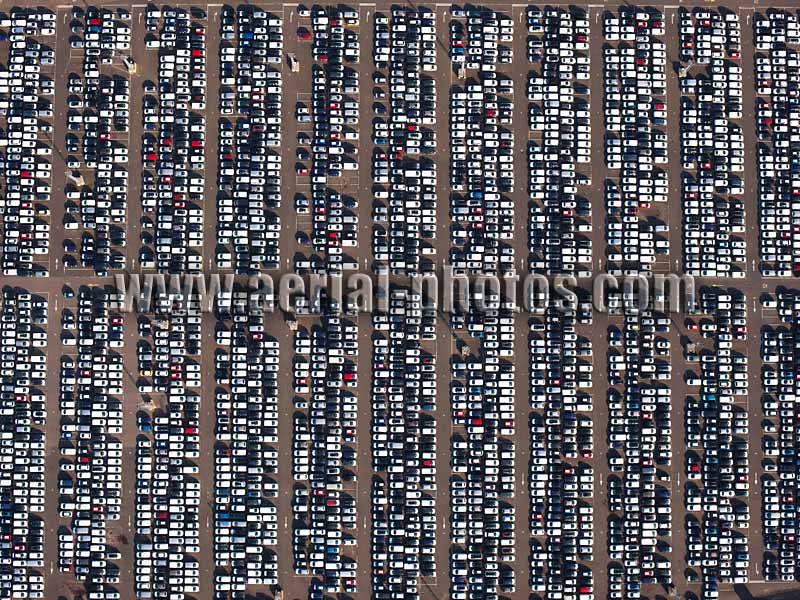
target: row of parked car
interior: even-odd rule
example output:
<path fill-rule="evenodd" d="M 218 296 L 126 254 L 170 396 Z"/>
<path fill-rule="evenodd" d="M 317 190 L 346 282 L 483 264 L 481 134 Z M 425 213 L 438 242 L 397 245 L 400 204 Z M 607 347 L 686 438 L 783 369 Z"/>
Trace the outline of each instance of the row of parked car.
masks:
<path fill-rule="evenodd" d="M 139 262 L 142 268 L 154 268 L 167 273 L 198 272 L 202 269 L 202 257 L 205 179 L 204 175 L 206 134 L 206 15 L 195 17 L 183 8 L 157 8 L 151 5 L 146 10 L 148 32 L 147 39 L 158 42 L 158 82 L 144 81 L 143 113 L 144 129 L 142 137 L 142 205 L 144 213 L 140 243 Z"/>
<path fill-rule="evenodd" d="M 229 311 L 219 312 L 215 333 L 217 348 L 214 356 L 215 383 L 216 445 L 214 450 L 215 472 L 214 557 L 216 568 L 226 570 L 215 578 L 215 591 L 224 598 L 246 593 L 250 586 L 274 585 L 278 583 L 277 555 L 274 549 L 278 542 L 278 517 L 275 502 L 278 492 L 276 477 L 278 470 L 278 387 L 279 343 L 266 334 L 263 312 L 242 313 Z"/>
<path fill-rule="evenodd" d="M 428 9 L 393 7 L 390 15 L 378 14 L 375 18 L 373 59 L 381 80 L 390 81 L 387 97 L 386 84 L 379 84 L 373 89 L 374 103 L 373 139 L 376 145 L 372 165 L 373 197 L 373 216 L 377 225 L 373 229 L 374 268 L 378 273 L 390 271 L 395 274 L 414 274 L 431 272 L 434 268 L 436 225 L 436 193 L 437 175 L 435 162 L 427 156 L 435 152 L 436 98 L 435 80 L 427 73 L 436 69 L 436 22 L 434 13 Z"/>
<path fill-rule="evenodd" d="M 242 4 L 235 10 L 228 6 L 223 7 L 220 18 L 220 112 L 228 117 L 219 120 L 219 163 L 217 201 L 217 265 L 221 268 L 232 268 L 238 273 L 253 273 L 263 269 L 276 269 L 279 265 L 280 218 L 275 212 L 281 205 L 282 159 L 280 148 L 281 142 L 283 90 L 281 67 L 283 44 L 282 22 L 275 15 Z"/>
<path fill-rule="evenodd" d="M 513 51 L 511 45 L 513 38 L 513 21 L 511 17 L 480 6 L 467 6 L 463 8 L 455 5 L 451 9 L 452 19 L 450 23 L 450 52 L 451 60 L 455 65 L 468 70 L 476 70 L 485 74 L 495 72 L 498 64 L 510 64 L 513 60 Z"/>
<path fill-rule="evenodd" d="M 497 46 L 511 41 L 510 18 L 486 8 L 466 7 L 461 18 L 454 16 L 450 26 L 451 45 L 454 52 L 451 58 L 466 81 L 450 90 L 450 183 L 451 245 L 449 261 L 455 272 L 510 274 L 514 271 L 514 206 L 508 195 L 514 191 L 514 135 L 511 127 L 514 107 L 512 79 L 496 71 L 497 64 L 502 64 L 501 51 L 510 53 L 510 47 Z M 466 51 L 463 55 L 456 52 L 460 47 Z"/>
<path fill-rule="evenodd" d="M 358 325 L 324 311 L 321 320 L 309 328 L 299 326 L 294 335 L 293 385 L 295 409 L 292 448 L 292 468 L 295 481 L 292 500 L 293 530 L 292 550 L 296 574 L 311 576 L 308 592 L 310 598 L 321 600 L 325 594 L 341 593 L 351 595 L 356 593 L 355 533 L 356 521 L 355 496 L 357 475 L 355 471 L 357 406 L 355 391 L 357 384 Z"/>
<path fill-rule="evenodd" d="M 697 276 L 743 278 L 745 255 L 744 240 L 745 216 L 744 201 L 736 197 L 744 193 L 744 184 L 741 176 L 744 160 L 744 140 L 741 126 L 733 121 L 742 119 L 742 68 L 739 61 L 740 45 L 740 25 L 738 13 L 697 9 L 692 12 L 680 10 L 681 53 L 682 69 L 680 75 L 681 103 L 681 153 L 684 172 L 682 179 L 682 200 L 684 223 L 684 268 L 686 273 Z"/>
<path fill-rule="evenodd" d="M 140 340 L 138 344 L 139 380 L 138 388 L 144 403 L 137 416 L 135 521 L 136 527 L 135 570 L 135 589 L 138 598 L 171 598 L 199 593 L 200 587 L 198 555 L 201 551 L 199 543 L 200 471 L 197 463 L 200 456 L 199 435 L 201 370 L 200 361 L 202 335 L 199 299 L 178 294 L 159 294 L 154 297 L 152 316 L 139 316 L 138 326 Z M 215 585 L 226 576 L 215 573 Z"/>
<path fill-rule="evenodd" d="M 548 401 L 555 401 L 567 411 L 591 411 L 592 397 L 589 391 L 593 387 L 592 369 L 586 367 L 592 363 L 593 350 L 590 340 L 577 334 L 577 323 L 587 324 L 585 308 L 567 307 L 561 309 L 549 302 L 544 306 L 534 308 L 533 313 L 538 316 L 530 321 L 529 351 L 530 357 L 530 404 L 534 410 L 546 410 Z"/>
<path fill-rule="evenodd" d="M 46 400 L 43 391 L 47 375 L 46 355 L 47 301 L 24 290 L 3 287 L 0 308 L 0 458 L 5 468 L 0 472 L 0 597 L 44 598 L 44 523 L 40 515 L 45 510 L 45 438 Z"/>
<path fill-rule="evenodd" d="M 761 273 L 765 276 L 786 277 L 800 275 L 800 213 L 795 205 L 797 173 L 800 163 L 792 132 L 800 123 L 800 106 L 793 90 L 794 82 L 800 72 L 800 55 L 797 50 L 800 43 L 800 29 L 797 14 L 787 11 L 772 11 L 767 14 L 760 13 L 754 16 L 754 41 L 758 53 L 755 59 L 755 71 L 757 99 L 756 127 L 759 143 L 757 147 Z"/>
<path fill-rule="evenodd" d="M 765 325 L 761 333 L 761 356 L 765 363 L 762 372 L 763 399 L 762 406 L 764 415 L 762 448 L 764 456 L 761 466 L 764 472 L 761 480 L 763 537 L 765 549 L 763 568 L 764 578 L 768 580 L 797 581 L 798 565 L 796 475 L 797 453 L 796 435 L 798 424 L 797 399 L 800 392 L 798 373 L 798 350 L 800 346 L 800 291 L 783 289 L 774 296 L 767 296 L 761 301 L 764 307 L 776 310 L 781 322 L 777 325 Z"/>
<path fill-rule="evenodd" d="M 125 268 L 126 227 L 128 206 L 127 137 L 130 113 L 130 82 L 127 75 L 120 74 L 125 68 L 122 57 L 130 53 L 130 24 L 117 18 L 114 11 L 89 6 L 85 11 L 77 6 L 73 8 L 70 26 L 82 48 L 82 73 L 71 72 L 68 77 L 67 128 L 65 143 L 68 153 L 66 163 L 70 172 L 66 190 L 64 229 L 76 233 L 81 229 L 79 241 L 67 236 L 63 243 L 63 263 L 66 268 L 77 267 L 92 269 L 99 276 L 106 276 L 109 269 Z"/>
<path fill-rule="evenodd" d="M 669 254 L 669 242 L 666 236 L 655 237 L 651 231 L 654 203 L 667 203 L 668 177 L 663 165 L 667 163 L 666 102 L 666 46 L 664 40 L 664 15 L 659 10 L 645 11 L 624 7 L 617 13 L 607 13 L 604 22 L 604 35 L 607 43 L 604 49 L 604 114 L 607 135 L 605 141 L 606 166 L 610 172 L 605 184 L 606 210 L 607 272 L 616 276 L 629 272 L 650 273 L 659 255 Z"/>
<path fill-rule="evenodd" d="M 114 10 L 90 5 L 85 8 L 77 7 L 72 7 L 72 19 L 69 25 L 70 31 L 73 35 L 70 38 L 70 49 L 84 49 L 86 54 L 97 57 L 104 64 L 112 64 L 116 50 L 130 50 L 131 40 L 131 31 L 130 24 L 131 14 L 129 10 L 121 7 Z"/>
<path fill-rule="evenodd" d="M 5 128 L 0 134 L 0 143 L 4 148 L 2 164 L 0 164 L 0 207 L 2 214 L 0 229 L 0 241 L 2 245 L 2 271 L 4 275 L 48 276 L 49 268 L 48 257 L 50 242 L 50 201 L 52 172 L 51 162 L 52 146 L 45 141 L 48 136 L 52 139 L 55 52 L 48 44 L 55 41 L 55 14 L 45 9 L 15 9 L 8 13 L 0 13 L 0 31 L 9 44 L 4 68 L 0 72 L 0 109 L 4 114 Z"/>
<path fill-rule="evenodd" d="M 498 294 L 490 294 L 485 300 L 485 309 L 453 314 L 451 327 L 466 334 L 459 344 L 460 353 L 451 356 L 450 398 L 453 429 L 451 437 L 450 522 L 450 596 L 456 600 L 465 600 L 476 595 L 491 597 L 513 593 L 516 589 L 516 576 L 511 564 L 516 560 L 515 547 L 517 531 L 514 499 L 517 489 L 515 382 L 515 366 L 512 360 L 514 341 L 514 317 L 509 305 L 500 301 Z M 475 306 L 479 291 L 473 288 L 471 306 Z"/>
<path fill-rule="evenodd" d="M 390 293 L 388 312 L 373 314 L 373 323 L 377 334 L 372 339 L 372 411 L 371 442 L 373 471 L 372 494 L 372 589 L 377 598 L 388 599 L 401 595 L 419 597 L 420 577 L 434 577 L 437 572 L 435 557 L 437 538 L 436 504 L 437 432 L 434 416 L 437 406 L 436 350 L 422 345 L 423 324 L 434 325 L 436 320 L 435 310 L 424 308 L 422 294 L 407 289 L 393 288 Z"/>
<path fill-rule="evenodd" d="M 593 405 L 589 390 L 592 385 L 592 346 L 590 340 L 576 334 L 577 313 L 574 308 L 561 310 L 551 302 L 536 311 L 537 316 L 529 321 L 528 345 L 529 349 L 530 421 L 530 442 L 529 478 L 530 484 L 530 585 L 535 598 L 570 597 L 585 600 L 592 597 L 594 580 L 590 566 L 593 559 L 594 528 L 593 509 L 590 501 L 594 488 L 594 469 L 586 462 L 594 457 L 593 424 L 590 415 Z"/>
<path fill-rule="evenodd" d="M 746 535 L 742 530 L 749 527 L 749 475 L 747 411 L 745 401 L 748 391 L 748 362 L 742 342 L 746 341 L 746 304 L 744 294 L 735 289 L 705 288 L 700 291 L 699 305 L 690 311 L 696 315 L 687 320 L 688 340 L 685 350 L 687 365 L 686 382 L 690 389 L 685 404 L 686 473 L 687 479 L 685 493 L 688 568 L 699 570 L 699 578 L 693 570 L 688 574 L 691 579 L 700 580 L 703 599 L 719 598 L 719 584 L 724 583 L 743 583 L 748 581 L 749 555 Z"/>
<path fill-rule="evenodd" d="M 64 348 L 60 363 L 59 410 L 61 418 L 59 448 L 60 453 L 58 486 L 60 527 L 58 537 L 59 571 L 73 573 L 91 598 L 119 598 L 119 566 L 115 560 L 121 557 L 108 533 L 111 522 L 119 520 L 122 503 L 122 404 L 123 359 L 118 349 L 122 346 L 123 317 L 112 310 L 112 298 L 103 288 L 86 288 L 78 290 L 76 303 L 67 305 L 61 311 L 62 344 Z"/>
<path fill-rule="evenodd" d="M 511 94 L 511 79 L 493 79 L 495 74 L 490 72 L 483 81 L 472 81 L 451 94 L 451 186 L 454 191 L 450 198 L 452 220 L 450 262 L 456 274 L 471 273 L 510 273 L 514 268 L 514 248 L 511 242 L 514 234 L 514 206 L 507 194 L 513 191 L 514 180 L 513 159 L 514 140 L 512 131 L 502 125 L 511 125 L 512 100 L 497 94 Z"/>
<path fill-rule="evenodd" d="M 657 583 L 667 587 L 673 582 L 670 559 L 672 528 L 670 469 L 672 462 L 672 402 L 669 384 L 672 375 L 670 342 L 666 337 L 670 327 L 670 318 L 648 309 L 626 311 L 619 326 L 616 318 L 607 330 L 608 348 L 608 417 L 609 466 L 608 497 L 611 514 L 609 522 L 608 549 L 613 568 L 609 570 L 609 596 L 615 600 L 640 596 L 643 586 Z M 624 294 L 616 293 L 618 303 L 625 303 Z"/>
<path fill-rule="evenodd" d="M 305 193 L 298 193 L 294 199 L 298 214 L 312 214 L 311 232 L 300 230 L 297 235 L 300 242 L 307 245 L 322 257 L 314 257 L 315 264 L 331 273 L 340 273 L 351 264 L 346 257 L 347 248 L 355 247 L 357 242 L 357 199 L 336 188 L 333 180 L 340 181 L 346 171 L 356 171 L 358 167 L 357 154 L 359 111 L 360 102 L 359 73 L 352 65 L 358 62 L 360 57 L 359 35 L 356 29 L 359 23 L 358 12 L 331 6 L 326 8 L 316 7 L 311 13 L 312 53 L 315 61 L 312 65 L 311 107 L 299 102 L 296 107 L 296 117 L 299 123 L 313 123 L 311 133 L 303 130 L 298 133 L 298 160 L 311 162 L 310 170 L 305 162 L 298 162 L 295 169 L 297 176 L 310 179 L 310 199 Z M 304 270 L 300 263 L 308 263 L 312 259 L 303 258 L 295 261 L 295 267 L 299 272 Z"/>
<path fill-rule="evenodd" d="M 534 132 L 527 143 L 529 207 L 528 229 L 529 243 L 529 269 L 551 275 L 562 274 L 584 277 L 591 275 L 592 247 L 590 235 L 592 228 L 591 201 L 579 193 L 579 188 L 590 183 L 589 177 L 578 170 L 580 164 L 589 163 L 591 138 L 588 79 L 589 75 L 589 22 L 583 9 L 547 7 L 543 10 L 530 6 L 527 13 L 529 38 L 528 59 L 532 65 L 527 84 L 527 97 L 529 104 L 529 127 Z"/>
<path fill-rule="evenodd" d="M 495 598 L 516 592 L 516 574 L 511 564 L 516 561 L 516 455 L 515 366 L 512 360 L 514 344 L 514 317 L 507 303 L 501 302 L 498 290 L 469 289 L 469 306 L 456 306 L 449 316 L 449 325 L 457 340 L 457 353 L 450 357 L 450 401 L 452 428 L 450 439 L 451 473 L 449 482 L 450 542 L 449 556 L 450 598 L 461 600 L 476 596 Z M 513 61 L 513 19 L 487 7 L 453 5 L 450 10 L 450 61 L 460 82 L 450 88 L 450 249 L 448 261 L 456 275 L 469 273 L 499 276 L 514 273 L 514 205 L 508 195 L 514 191 L 513 81 L 497 69 Z"/>

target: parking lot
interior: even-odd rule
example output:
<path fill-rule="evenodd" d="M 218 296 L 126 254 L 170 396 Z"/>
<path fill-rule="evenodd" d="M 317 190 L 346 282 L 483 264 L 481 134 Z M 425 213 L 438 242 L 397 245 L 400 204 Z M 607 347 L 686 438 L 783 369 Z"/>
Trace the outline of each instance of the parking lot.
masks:
<path fill-rule="evenodd" d="M 4 54 L 8 67 L 3 72 L 3 85 L 4 89 L 26 89 L 30 91 L 11 101 L 6 90 L 3 144 L 8 150 L 4 154 L 3 183 L 4 202 L 2 236 L 3 245 L 2 266 L 4 276 L 26 275 L 45 276 L 49 273 L 49 259 L 51 216 L 50 209 L 52 166 L 48 157 L 52 155 L 55 53 L 55 15 L 51 12 L 30 11 L 6 16 L 0 22 L 3 39 Z"/>
<path fill-rule="evenodd" d="M 19 290 L 3 289 L 1 331 L 3 401 L 3 460 L 2 495 L 4 506 L 2 518 L 3 542 L 2 546 L 3 560 L 1 593 L 8 598 L 22 593 L 32 598 L 44 598 L 44 577 L 41 571 L 44 564 L 44 523 L 41 515 L 45 507 L 45 458 L 44 433 L 46 400 L 43 391 L 46 375 L 46 355 L 42 349 L 46 346 L 46 330 L 48 321 L 47 298 Z M 16 506 L 15 510 L 6 509 L 6 504 Z"/>
<path fill-rule="evenodd" d="M 682 179 L 684 223 L 684 265 L 686 273 L 706 277 L 721 275 L 739 278 L 746 276 L 741 266 L 745 256 L 745 242 L 740 238 L 746 228 L 744 202 L 738 198 L 744 191 L 743 180 L 739 175 L 744 169 L 744 138 L 740 124 L 743 114 L 743 72 L 741 62 L 741 24 L 738 12 L 696 11 L 680 15 L 681 46 L 680 55 L 682 66 L 680 81 L 681 91 L 681 162 L 686 172 Z"/>
<path fill-rule="evenodd" d="M 793 161 L 792 143 L 788 128 L 796 117 L 792 103 L 785 98 L 789 81 L 797 67 L 797 17 L 784 13 L 776 13 L 756 20 L 754 40 L 757 52 L 755 69 L 757 101 L 756 107 L 758 146 L 759 184 L 759 201 L 761 209 L 759 215 L 762 269 L 763 276 L 787 277 L 798 272 L 794 253 L 797 230 L 796 216 L 791 203 L 793 195 Z"/>
<path fill-rule="evenodd" d="M 613 274 L 657 272 L 668 259 L 670 249 L 666 222 L 669 179 L 665 166 L 668 161 L 668 139 L 666 93 L 667 54 L 664 39 L 665 31 L 664 14 L 660 11 L 636 11 L 631 9 L 605 16 L 603 27 L 607 45 L 604 49 L 605 88 L 604 109 L 607 132 L 615 132 L 606 142 L 606 164 L 611 173 L 619 172 L 618 177 L 608 177 L 606 185 L 607 239 L 607 271 Z"/>
<path fill-rule="evenodd" d="M 111 586 L 119 583 L 119 566 L 115 563 L 120 557 L 115 541 L 109 535 L 107 522 L 120 520 L 122 497 L 122 444 L 117 436 L 122 433 L 121 386 L 123 367 L 121 354 L 123 317 L 111 313 L 108 295 L 103 289 L 85 289 L 69 293 L 61 311 L 61 354 L 59 411 L 61 415 L 59 449 L 62 457 L 59 463 L 58 510 L 62 525 L 58 531 L 59 572 L 71 573 L 89 589 L 112 599 L 117 592 Z"/>
<path fill-rule="evenodd" d="M 206 211 L 204 194 L 205 190 L 206 139 L 207 15 L 205 10 L 167 9 L 148 8 L 145 14 L 146 29 L 145 48 L 158 54 L 158 69 L 154 79 L 143 82 L 142 118 L 144 129 L 142 136 L 142 206 L 144 213 L 138 262 L 142 269 L 150 268 L 169 273 L 200 272 L 202 265 L 203 225 Z"/>
<path fill-rule="evenodd" d="M 281 69 L 283 41 L 282 21 L 274 14 L 243 8 L 237 11 L 228 8 L 220 14 L 220 88 L 219 111 L 224 117 L 219 120 L 219 158 L 217 208 L 217 240 L 216 263 L 220 268 L 233 269 L 238 273 L 249 273 L 264 269 L 274 269 L 280 266 L 280 251 L 278 245 L 281 222 L 275 211 L 281 206 L 281 175 L 282 157 L 279 150 L 283 120 L 282 74 Z"/>
<path fill-rule="evenodd" d="M 76 66 L 68 75 L 67 134 L 65 139 L 67 179 L 64 229 L 69 232 L 63 240 L 63 264 L 66 269 L 93 269 L 97 275 L 105 275 L 112 269 L 124 269 L 127 250 L 128 180 L 127 170 L 130 122 L 130 93 L 129 66 L 131 41 L 130 12 L 92 9 L 73 11 L 69 29 L 75 34 L 69 46 L 70 66 Z"/>
<path fill-rule="evenodd" d="M 591 202 L 582 194 L 591 181 L 591 170 L 586 163 L 590 163 L 591 128 L 587 82 L 589 78 L 589 22 L 584 11 L 569 11 L 532 7 L 526 13 L 528 33 L 527 59 L 533 68 L 527 83 L 527 99 L 529 103 L 529 127 L 533 133 L 528 139 L 530 214 L 528 220 L 529 228 L 530 270 L 550 275 L 567 274 L 585 279 L 592 274 L 592 239 L 587 233 L 592 232 L 592 217 Z"/>
<path fill-rule="evenodd" d="M 0 596 L 13 598 L 243 598 L 252 595 L 324 598 L 670 598 L 730 598 L 737 583 L 757 594 L 797 580 L 793 473 L 795 276 L 794 147 L 797 14 L 710 5 L 689 12 L 675 7 L 367 5 L 67 6 L 0 14 L 0 117 L 3 291 L 2 308 L 3 502 L 0 529 Z M 314 301 L 297 303 L 293 314 L 194 313 L 191 297 L 162 297 L 149 315 L 124 314 L 111 287 L 113 273 L 259 272 L 352 273 L 388 274 L 387 312 L 310 315 Z M 559 311 L 551 297 L 535 314 L 513 312 L 503 294 L 471 287 L 472 309 L 449 314 L 427 309 L 406 276 L 439 272 L 444 264 L 464 275 L 574 274 L 583 290 L 571 308 Z M 626 293 L 608 294 L 609 313 L 590 310 L 592 274 L 685 273 L 697 275 L 698 303 L 693 313 L 625 312 Z"/>

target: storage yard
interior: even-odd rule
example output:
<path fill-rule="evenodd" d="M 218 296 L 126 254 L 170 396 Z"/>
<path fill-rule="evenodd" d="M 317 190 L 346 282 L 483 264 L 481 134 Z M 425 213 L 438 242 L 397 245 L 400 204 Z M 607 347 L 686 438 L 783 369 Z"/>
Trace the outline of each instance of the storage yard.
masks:
<path fill-rule="evenodd" d="M 196 599 L 709 600 L 800 593 L 798 500 L 800 371 L 800 5 L 738 5 L 408 4 L 300 5 L 271 3 L 0 6 L 0 599 Z M 298 295 L 276 310 L 241 310 L 254 276 L 368 275 L 379 308 L 365 311 L 345 294 Z M 153 289 L 149 308 L 125 306 L 135 277 L 232 276 L 236 288 L 212 291 L 213 306 L 196 293 Z M 444 281 L 446 269 L 467 286 L 470 306 L 451 309 L 418 282 L 428 277 Z M 695 301 L 664 309 L 655 278 L 692 275 Z M 531 273 L 550 283 L 551 294 L 509 295 Z M 650 285 L 652 303 L 639 307 L 632 279 Z M 574 295 L 565 306 L 555 293 L 565 276 Z M 504 289 L 480 287 L 481 276 L 497 277 Z M 620 289 L 597 286 L 603 275 L 617 278 Z"/>

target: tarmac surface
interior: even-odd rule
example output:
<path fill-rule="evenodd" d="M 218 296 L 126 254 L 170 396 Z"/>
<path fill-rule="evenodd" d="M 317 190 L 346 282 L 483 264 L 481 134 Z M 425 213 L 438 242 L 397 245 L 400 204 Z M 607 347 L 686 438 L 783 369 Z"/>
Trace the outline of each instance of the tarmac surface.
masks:
<path fill-rule="evenodd" d="M 58 573 L 57 529 L 66 523 L 58 517 L 57 494 L 59 419 L 58 403 L 62 286 L 109 285 L 113 279 L 96 277 L 86 270 L 65 269 L 60 252 L 68 232 L 63 229 L 67 76 L 81 65 L 81 57 L 69 48 L 70 5 L 41 4 L 57 10 L 57 51 L 51 219 L 49 278 L 0 277 L 0 283 L 49 297 L 46 448 L 48 501 L 45 514 L 45 598 L 81 596 L 83 588 L 70 573 Z M 748 588 L 756 598 L 788 585 L 763 582 L 761 525 L 761 392 L 759 338 L 762 326 L 776 319 L 756 301 L 761 294 L 795 282 L 761 277 L 758 269 L 757 184 L 755 153 L 752 17 L 765 3 L 728 5 L 741 16 L 745 155 L 747 278 L 740 280 L 697 280 L 697 289 L 705 285 L 733 286 L 747 294 L 749 340 L 740 349 L 749 356 L 750 392 L 745 406 L 750 423 L 750 581 Z M 295 253 L 307 251 L 295 241 L 294 232 L 310 224 L 294 212 L 294 193 L 308 189 L 308 184 L 294 173 L 296 133 L 305 127 L 294 119 L 295 102 L 310 98 L 311 43 L 298 40 L 295 29 L 310 22 L 298 16 L 296 4 L 257 3 L 283 19 L 285 53 L 296 53 L 301 66 L 297 74 L 283 67 L 283 199 L 279 214 L 283 228 L 280 246 L 283 272 L 289 272 Z M 293 574 L 290 544 L 293 533 L 291 494 L 294 483 L 291 466 L 292 396 L 292 333 L 280 312 L 266 318 L 266 330 L 278 340 L 281 349 L 279 403 L 278 540 L 279 582 L 287 598 L 304 598 L 310 578 Z M 446 317 L 438 320 L 435 347 L 439 395 L 436 420 L 439 443 L 437 465 L 437 576 L 420 582 L 419 593 L 424 599 L 443 600 L 449 596 L 449 473 L 452 427 L 449 404 L 449 360 L 463 338 L 449 330 Z M 371 173 L 372 161 L 372 25 L 376 12 L 390 10 L 389 1 L 359 5 L 361 60 L 357 67 L 361 79 L 358 169 L 333 185 L 358 197 L 359 244 L 349 253 L 366 273 L 372 256 Z M 594 544 L 595 598 L 606 598 L 607 536 L 607 419 L 606 331 L 609 324 L 621 325 L 621 318 L 595 312 L 592 325 L 578 325 L 578 334 L 591 339 L 594 352 L 594 444 L 595 500 Z M 136 413 L 142 399 L 136 388 L 136 345 L 139 339 L 134 318 L 125 318 L 123 409 L 123 499 L 121 519 L 110 523 L 109 538 L 119 548 L 121 598 L 134 598 L 134 492 Z M 357 598 L 371 596 L 370 405 L 371 315 L 357 316 L 359 342 L 357 398 L 359 403 L 356 505 L 358 545 L 350 550 L 357 564 Z M 672 350 L 672 491 L 673 505 L 671 562 L 677 594 L 699 593 L 699 585 L 686 582 L 684 484 L 685 477 L 684 400 L 689 392 L 684 382 L 683 346 L 690 337 L 681 314 L 674 314 L 668 336 Z M 140 226 L 141 119 L 142 83 L 156 74 L 157 51 L 145 48 L 144 4 L 102 3 L 132 10 L 132 54 L 139 67 L 131 79 L 126 273 L 137 273 Z M 529 136 L 525 92 L 527 74 L 525 5 L 488 1 L 485 5 L 510 16 L 515 23 L 514 63 L 500 70 L 514 79 L 515 185 L 515 259 L 522 274 L 528 254 L 526 142 Z M 213 446 L 214 442 L 213 315 L 204 316 L 200 438 L 201 444 L 200 580 L 199 600 L 213 598 Z M 528 599 L 529 557 L 527 473 L 529 454 L 527 315 L 519 314 L 516 337 L 516 447 L 518 485 L 514 498 L 517 521 L 514 600 Z M 592 141 L 591 185 L 582 192 L 592 201 L 593 272 L 602 270 L 605 246 L 603 181 L 607 174 L 603 149 L 602 13 L 614 5 L 584 4 L 590 22 Z M 441 151 L 434 155 L 438 179 L 437 265 L 445 264 L 450 246 L 448 124 L 448 88 L 459 81 L 448 60 L 449 3 L 426 4 L 436 13 L 438 43 L 437 52 L 437 139 Z M 218 66 L 220 4 L 207 4 L 207 68 L 205 236 L 202 263 L 209 273 L 225 273 L 213 264 L 216 245 L 215 209 Z M 668 65 L 667 76 L 669 201 L 660 214 L 670 226 L 670 255 L 659 272 L 681 273 L 682 219 L 680 200 L 679 90 L 677 73 Z M 677 4 L 657 4 L 664 7 L 668 64 L 678 60 Z M 665 589 L 649 586 L 642 593 L 651 600 L 669 597 Z M 739 597 L 732 586 L 721 586 L 721 600 Z M 717 10 L 726 4 L 707 2 L 701 6 Z M 299 317 L 302 326 L 312 325 L 314 317 Z M 266 588 L 251 591 L 272 596 L 275 590 Z M 779 6 L 800 6 L 781 0 Z"/>

